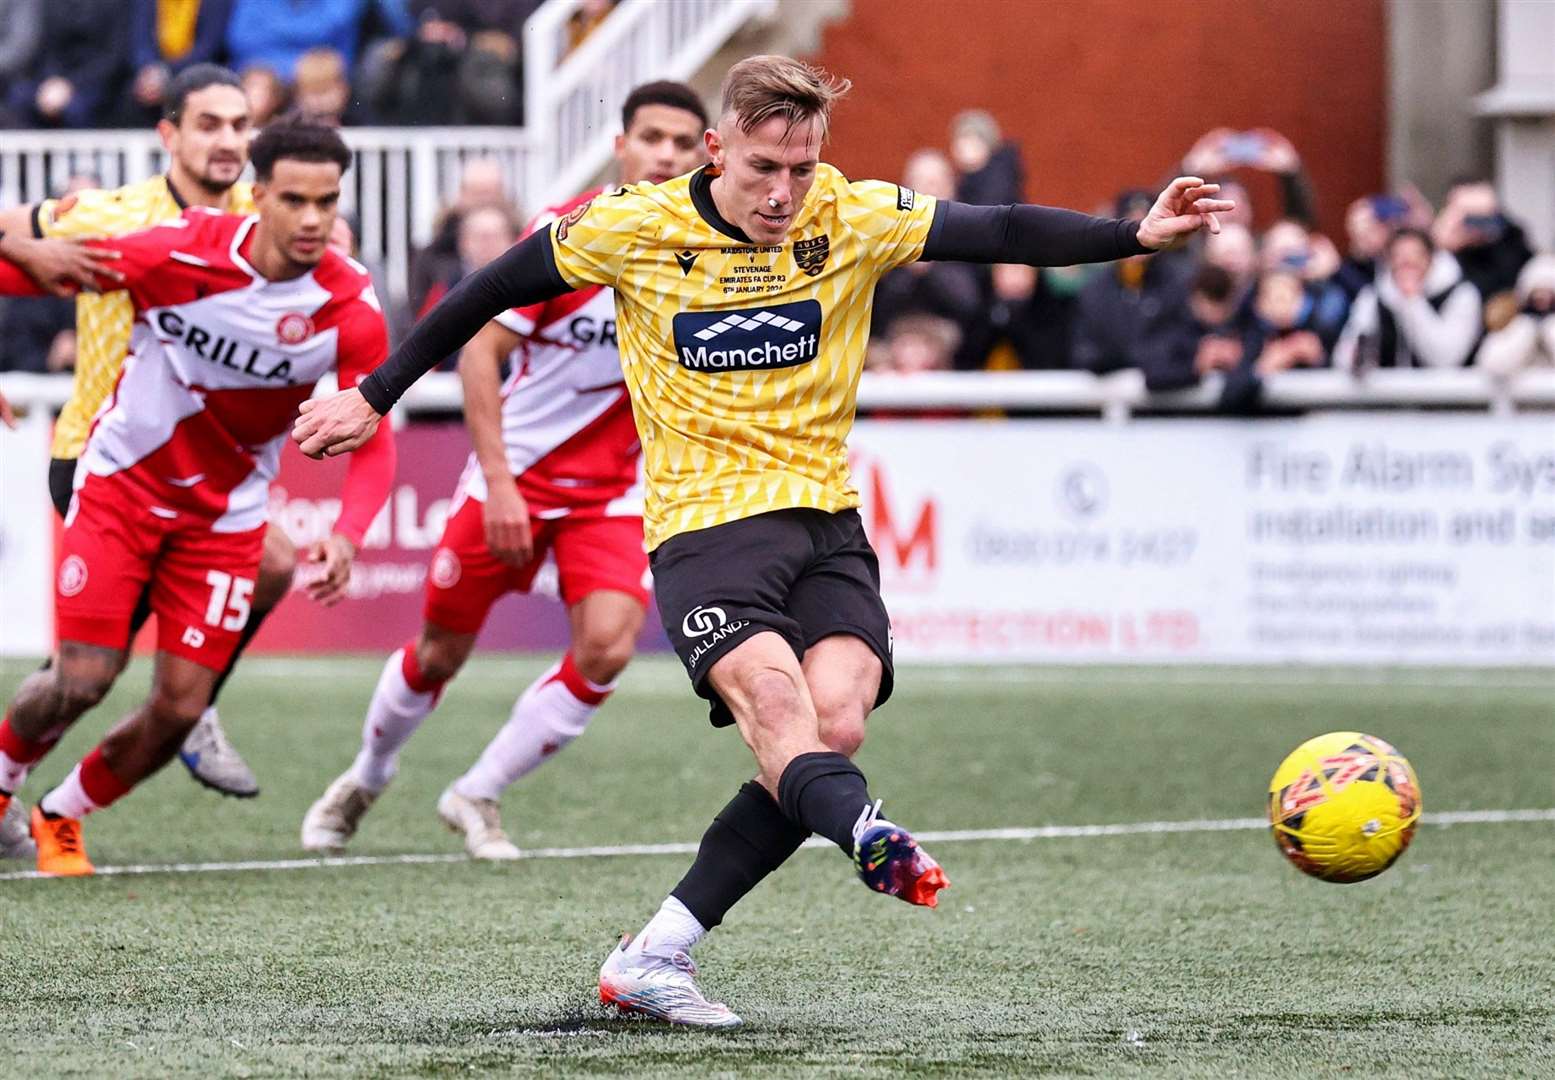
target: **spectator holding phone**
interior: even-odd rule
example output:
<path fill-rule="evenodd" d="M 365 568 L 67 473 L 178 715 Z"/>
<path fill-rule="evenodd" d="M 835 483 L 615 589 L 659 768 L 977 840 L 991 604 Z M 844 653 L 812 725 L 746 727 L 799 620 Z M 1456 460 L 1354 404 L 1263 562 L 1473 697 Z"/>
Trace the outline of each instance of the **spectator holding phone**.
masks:
<path fill-rule="evenodd" d="M 1361 290 L 1333 353 L 1334 366 L 1360 374 L 1371 367 L 1456 368 L 1470 363 L 1482 330 L 1482 305 L 1479 290 L 1465 278 L 1453 254 L 1436 248 L 1428 232 L 1404 227 L 1393 234 L 1385 248 L 1384 263 L 1374 284 Z"/>
<path fill-rule="evenodd" d="M 1533 254 L 1521 227 L 1504 215 L 1494 186 L 1483 178 L 1462 178 L 1452 185 L 1441 210 L 1431 228 L 1431 235 L 1437 247 L 1455 255 L 1464 275 L 1487 299 L 1515 288 L 1520 270 Z"/>
<path fill-rule="evenodd" d="M 1296 221 L 1283 220 L 1270 227 L 1263 236 L 1260 251 L 1260 269 L 1264 275 L 1283 273 L 1294 275 L 1302 287 L 1301 322 L 1321 338 L 1325 352 L 1336 341 L 1348 315 L 1350 301 L 1343 288 L 1332 280 L 1342 264 L 1339 253 L 1331 241 Z"/>
<path fill-rule="evenodd" d="M 1240 131 L 1222 127 L 1213 129 L 1201 137 L 1184 157 L 1179 173 L 1218 179 L 1238 169 L 1246 168 L 1272 174 L 1280 185 L 1283 205 L 1280 216 L 1311 226 L 1315 224 L 1314 202 L 1311 185 L 1294 145 L 1281 133 L 1266 127 Z M 1240 193 L 1224 196 L 1236 202 L 1239 210 L 1226 218 L 1251 226 L 1251 205 L 1243 188 Z M 1228 190 L 1222 179 L 1222 191 Z"/>
<path fill-rule="evenodd" d="M 1386 194 L 1363 197 L 1352 202 L 1346 212 L 1345 224 L 1347 249 L 1333 278 L 1352 303 L 1362 290 L 1374 282 L 1378 263 L 1393 229 L 1402 223 L 1407 208 L 1402 197 Z"/>

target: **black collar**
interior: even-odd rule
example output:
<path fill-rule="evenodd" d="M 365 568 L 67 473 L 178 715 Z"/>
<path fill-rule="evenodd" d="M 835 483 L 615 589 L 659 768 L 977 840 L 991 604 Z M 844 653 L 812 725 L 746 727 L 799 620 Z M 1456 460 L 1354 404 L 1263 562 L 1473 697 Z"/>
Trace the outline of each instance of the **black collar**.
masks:
<path fill-rule="evenodd" d="M 690 192 L 694 207 L 707 224 L 719 232 L 741 243 L 753 245 L 754 241 L 737 226 L 727 221 L 717 209 L 711 191 L 711 183 L 715 173 L 710 166 L 703 166 L 694 172 L 690 181 Z"/>
<path fill-rule="evenodd" d="M 165 178 L 167 188 L 172 198 L 180 211 L 186 210 L 189 204 L 173 184 L 169 173 Z"/>

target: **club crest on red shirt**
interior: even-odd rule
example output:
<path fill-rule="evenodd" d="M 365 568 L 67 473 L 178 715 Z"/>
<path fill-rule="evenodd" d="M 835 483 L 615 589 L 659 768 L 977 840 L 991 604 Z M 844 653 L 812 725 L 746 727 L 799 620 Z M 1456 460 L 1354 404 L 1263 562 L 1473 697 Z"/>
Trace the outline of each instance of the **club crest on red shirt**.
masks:
<path fill-rule="evenodd" d="M 57 587 L 60 594 L 66 598 L 76 596 L 85 588 L 88 578 L 87 565 L 79 555 L 72 554 L 62 562 L 59 569 Z"/>
<path fill-rule="evenodd" d="M 307 316 L 300 313 L 290 312 L 281 316 L 276 325 L 276 333 L 279 343 L 286 345 L 296 345 L 306 340 L 314 334 L 314 326 L 312 320 Z"/>

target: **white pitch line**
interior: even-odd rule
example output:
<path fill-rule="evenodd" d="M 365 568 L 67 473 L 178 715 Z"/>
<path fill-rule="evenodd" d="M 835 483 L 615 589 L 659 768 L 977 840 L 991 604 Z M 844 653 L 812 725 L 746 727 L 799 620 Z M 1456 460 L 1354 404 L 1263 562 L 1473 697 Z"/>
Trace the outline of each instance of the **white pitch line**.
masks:
<path fill-rule="evenodd" d="M 1023 841 L 1141 835 L 1162 835 L 1261 830 L 1269 827 L 1265 818 L 1234 818 L 938 831 L 916 833 L 918 839 L 929 844 L 1002 840 Z M 461 863 L 470 861 L 465 854 L 408 854 L 169 864 L 144 864 L 97 867 L 95 876 L 114 876 L 319 869 L 370 866 Z M 695 854 L 697 843 L 662 843 L 525 849 L 524 859 L 573 859 Z M 1446 811 L 1423 816 L 1422 824 L 1441 827 L 1454 825 L 1555 822 L 1555 808 Z M 34 871 L 18 871 L 0 874 L 0 881 L 36 880 L 47 876 Z M 821 848 L 833 846 L 827 839 L 811 838 L 804 847 Z"/>

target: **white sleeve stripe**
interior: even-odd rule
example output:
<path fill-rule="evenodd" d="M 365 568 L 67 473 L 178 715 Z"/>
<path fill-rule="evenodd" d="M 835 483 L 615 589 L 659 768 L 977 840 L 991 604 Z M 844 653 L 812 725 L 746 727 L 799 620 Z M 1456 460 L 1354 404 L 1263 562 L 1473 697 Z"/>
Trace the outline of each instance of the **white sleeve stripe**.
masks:
<path fill-rule="evenodd" d="M 496 316 L 494 321 L 505 328 L 521 335 L 527 336 L 533 333 L 535 329 L 535 322 L 514 310 L 510 309 Z"/>

